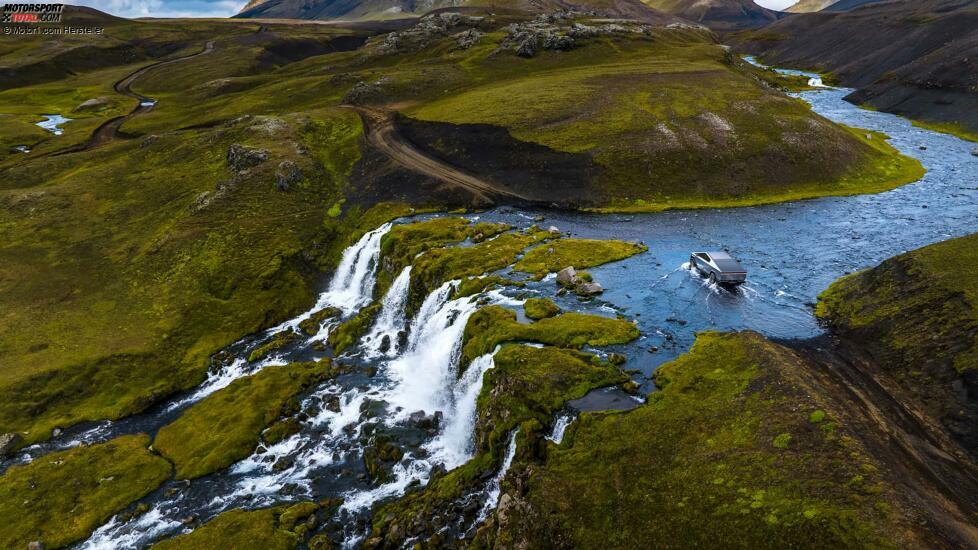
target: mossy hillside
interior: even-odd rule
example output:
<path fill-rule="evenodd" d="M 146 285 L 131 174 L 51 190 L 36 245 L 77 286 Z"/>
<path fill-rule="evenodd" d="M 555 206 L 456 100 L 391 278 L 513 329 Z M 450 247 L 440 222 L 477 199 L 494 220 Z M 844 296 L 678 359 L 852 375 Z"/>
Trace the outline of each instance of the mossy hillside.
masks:
<path fill-rule="evenodd" d="M 541 277 L 549 272 L 555 272 L 570 266 L 578 269 L 597 266 L 629 257 L 647 251 L 648 247 L 642 244 L 613 240 L 575 239 L 561 239 L 531 249 L 515 264 L 514 269 L 535 274 L 536 276 Z"/>
<path fill-rule="evenodd" d="M 894 496 L 875 465 L 845 433 L 845 427 L 839 421 L 814 425 L 808 416 L 821 406 L 797 377 L 803 366 L 795 354 L 752 333 L 729 334 L 701 333 L 690 353 L 656 371 L 661 390 L 651 396 L 650 403 L 625 413 L 584 413 L 572 424 L 560 446 L 551 447 L 543 463 L 514 466 L 509 477 L 522 483 L 523 491 L 505 487 L 507 507 L 500 510 L 492 540 L 499 548 L 546 540 L 568 547 L 630 548 L 637 539 L 652 547 L 676 548 L 729 546 L 754 548 L 899 547 L 903 535 L 890 504 Z"/>
<path fill-rule="evenodd" d="M 488 306 L 477 311 L 469 319 L 464 332 L 461 362 L 463 367 L 479 356 L 490 352 L 498 345 L 505 342 L 530 341 L 566 348 L 579 348 L 585 346 L 602 346 L 627 343 L 639 337 L 639 331 L 633 322 L 622 319 L 615 319 L 582 313 L 570 312 L 526 324 L 517 321 L 516 313 L 500 306 Z"/>
<path fill-rule="evenodd" d="M 175 421 L 161 429 L 154 440 L 154 448 L 174 463 L 177 478 L 190 479 L 206 475 L 227 467 L 250 454 L 258 444 L 261 432 L 294 407 L 294 398 L 301 392 L 328 377 L 331 372 L 327 363 L 293 363 L 287 365 L 266 367 L 257 373 L 234 381 L 231 385 L 214 393 L 188 409 Z"/>
<path fill-rule="evenodd" d="M 928 246 L 890 259 L 877 267 L 839 279 L 819 296 L 816 314 L 831 325 L 835 332 L 869 352 L 884 371 L 895 379 L 927 411 L 939 419 L 973 452 L 978 452 L 978 403 L 966 393 L 953 390 L 960 383 L 966 388 L 975 388 L 978 374 L 978 278 L 974 270 L 978 257 L 978 234 Z"/>
<path fill-rule="evenodd" d="M 561 312 L 560 308 L 549 298 L 528 298 L 524 304 L 524 310 L 526 317 L 532 320 L 539 320 L 555 316 Z"/>
<path fill-rule="evenodd" d="M 161 541 L 151 547 L 155 550 L 210 550 L 216 548 L 258 548 L 270 550 L 290 550 L 296 548 L 305 541 L 310 530 L 310 525 L 314 528 L 318 520 L 317 515 L 335 508 L 335 503 L 329 501 L 323 505 L 308 502 L 254 510 L 234 509 L 221 514 L 191 532 Z"/>
<path fill-rule="evenodd" d="M 84 539 L 117 512 L 156 489 L 171 475 L 172 467 L 167 461 L 148 451 L 149 437 L 145 435 L 122 436 L 102 444 L 76 447 L 69 450 L 52 453 L 23 465 L 11 466 L 0 478 L 0 513 L 5 520 L 0 530 L 0 546 L 7 548 L 26 548 L 29 542 L 38 541 L 48 548 L 63 547 Z"/>
<path fill-rule="evenodd" d="M 453 298 L 457 298 L 471 296 L 495 287 L 507 286 L 518 287 L 524 287 L 525 283 L 518 281 L 514 281 L 498 275 L 481 276 L 470 277 L 461 281 L 455 291 Z"/>
<path fill-rule="evenodd" d="M 658 210 L 673 207 L 744 205 L 826 195 L 873 192 L 898 186 L 921 177 L 920 165 L 890 148 L 871 146 L 841 127 L 813 113 L 808 106 L 756 81 L 754 76 L 734 63 L 721 48 L 693 34 L 662 30 L 650 36 L 597 40 L 569 53 L 545 53 L 522 63 L 523 70 L 516 74 L 506 60 L 479 57 L 481 52 L 471 52 L 461 67 L 477 82 L 456 91 L 450 85 L 462 78 L 447 70 L 437 75 L 447 79 L 449 91 L 439 97 L 427 97 L 405 113 L 420 120 L 458 124 L 490 124 L 505 127 L 513 137 L 563 152 L 587 155 L 602 168 L 602 175 L 594 184 L 594 194 L 603 194 L 616 210 Z M 555 57 L 566 65 L 554 71 Z"/>
<path fill-rule="evenodd" d="M 351 205 L 330 216 L 331 207 L 341 202 L 341 186 L 359 155 L 360 122 L 352 111 L 326 109 L 291 119 L 250 119 L 216 129 L 199 129 L 159 135 L 151 140 L 111 144 L 92 151 L 44 159 L 44 170 L 36 170 L 36 161 L 7 168 L 6 190 L 1 191 L 2 277 L 19 289 L 2 297 L 4 324 L 0 352 L 7 367 L 0 375 L 0 431 L 29 431 L 27 441 L 45 438 L 53 426 L 66 426 L 85 419 L 113 418 L 141 410 L 163 396 L 201 381 L 209 354 L 241 337 L 301 311 L 311 302 L 318 269 L 334 266 L 343 248 L 365 228 L 413 211 L 408 205 L 381 204 L 367 211 Z M 271 150 L 271 160 L 241 175 L 227 169 L 224 157 L 231 142 Z M 306 177 L 286 193 L 275 190 L 273 167 L 281 159 L 296 159 Z M 308 152 L 308 158 L 294 156 L 299 148 Z"/>
<path fill-rule="evenodd" d="M 517 439 L 518 454 L 531 454 L 541 440 L 544 428 L 567 401 L 581 397 L 592 389 L 623 382 L 628 378 L 621 370 L 588 354 L 547 347 L 541 348 L 519 345 L 505 345 L 495 354 L 495 367 L 487 372 L 477 405 L 476 454 L 469 462 L 431 481 L 424 489 L 383 505 L 374 513 L 371 540 L 397 546 L 403 544 L 406 532 L 418 527 L 423 534 L 421 538 L 436 547 L 440 536 L 430 529 L 434 517 L 450 518 L 457 513 L 456 502 L 470 491 L 482 487 L 488 474 L 497 470 L 505 453 L 510 433 L 518 428 L 520 432 Z"/>

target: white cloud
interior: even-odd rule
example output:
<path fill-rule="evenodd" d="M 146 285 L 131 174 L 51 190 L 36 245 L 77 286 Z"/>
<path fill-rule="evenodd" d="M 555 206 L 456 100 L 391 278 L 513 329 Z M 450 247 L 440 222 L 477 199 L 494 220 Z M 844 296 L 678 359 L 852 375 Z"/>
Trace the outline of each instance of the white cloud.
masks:
<path fill-rule="evenodd" d="M 781 10 L 785 9 L 797 3 L 797 0 L 755 0 L 756 3 L 762 6 L 770 9 Z"/>
<path fill-rule="evenodd" d="M 238 12 L 246 0 L 239 1 L 233 0 L 68 0 L 72 4 L 89 6 L 114 15 L 130 18 L 143 17 L 158 17 L 162 18 L 183 17 L 228 17 Z"/>

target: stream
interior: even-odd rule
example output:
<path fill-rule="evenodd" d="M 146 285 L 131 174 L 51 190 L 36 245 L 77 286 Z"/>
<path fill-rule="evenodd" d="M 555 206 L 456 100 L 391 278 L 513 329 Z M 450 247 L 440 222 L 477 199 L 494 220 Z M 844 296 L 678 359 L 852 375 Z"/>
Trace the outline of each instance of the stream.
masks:
<path fill-rule="evenodd" d="M 797 94 L 820 114 L 839 123 L 886 133 L 899 151 L 919 159 L 929 171 L 921 181 L 882 194 L 820 199 L 756 207 L 619 215 L 531 211 L 505 207 L 467 217 L 484 221 L 504 221 L 521 228 L 553 225 L 575 237 L 643 241 L 650 251 L 622 261 L 588 270 L 606 289 L 600 299 L 581 301 L 573 295 L 556 297 L 553 275 L 522 288 L 498 289 L 473 298 L 450 299 L 456 281 L 447 283 L 427 297 L 419 313 L 409 320 L 404 313 L 410 273 L 408 268 L 393 282 L 377 321 L 359 344 L 338 359 L 361 368 L 322 383 L 304 396 L 302 431 L 267 449 L 263 448 L 225 471 L 190 482 L 171 481 L 142 500 L 150 510 L 134 519 L 113 518 L 77 548 L 142 548 L 163 537 L 177 534 L 234 507 L 254 508 L 284 502 L 340 497 L 345 500 L 328 535 L 348 548 L 357 546 L 368 533 L 371 505 L 399 495 L 412 485 L 425 484 L 435 467 L 456 468 L 472 456 L 475 402 L 482 385 L 482 375 L 494 366 L 491 353 L 477 359 L 460 379 L 456 374 L 462 331 L 478 300 L 517 309 L 528 296 L 551 296 L 564 309 L 610 316 L 621 314 L 636 320 L 643 335 L 637 342 L 595 351 L 623 353 L 646 391 L 654 391 L 650 376 L 657 367 L 688 350 L 699 330 L 753 330 L 775 339 L 811 338 L 822 332 L 811 311 L 818 294 L 839 276 L 874 265 L 902 252 L 975 231 L 978 226 L 978 159 L 969 154 L 974 145 L 955 137 L 915 127 L 898 116 L 861 109 L 842 100 L 851 90 L 822 87 Z M 198 388 L 140 415 L 114 422 L 91 423 L 70 428 L 48 442 L 32 445 L 0 466 L 27 462 L 50 452 L 136 432 L 154 433 L 200 399 L 266 366 L 324 357 L 311 344 L 324 339 L 337 323 L 327 321 L 315 336 L 307 337 L 254 364 L 246 360 L 250 352 L 280 330 L 293 330 L 313 312 L 327 306 L 340 307 L 347 318 L 371 301 L 382 236 L 392 227 L 385 223 L 346 250 L 332 280 L 311 311 L 267 331 L 243 339 L 227 349 L 231 358 Z M 749 271 L 749 282 L 733 290 L 718 288 L 685 268 L 691 251 L 728 249 Z M 371 434 L 389 434 L 405 446 L 405 455 L 383 483 L 370 481 L 363 464 L 364 441 Z M 549 439 L 558 443 L 578 410 L 633 407 L 639 403 L 621 392 L 602 390 L 579 400 L 555 418 Z M 481 519 L 492 511 L 506 463 L 479 493 Z M 443 414 L 435 429 L 419 427 L 415 411 Z M 511 460 L 516 447 L 513 433 L 506 457 Z M 389 350 L 380 345 L 386 334 L 393 343 Z M 398 345 L 396 334 L 406 330 L 409 336 Z"/>

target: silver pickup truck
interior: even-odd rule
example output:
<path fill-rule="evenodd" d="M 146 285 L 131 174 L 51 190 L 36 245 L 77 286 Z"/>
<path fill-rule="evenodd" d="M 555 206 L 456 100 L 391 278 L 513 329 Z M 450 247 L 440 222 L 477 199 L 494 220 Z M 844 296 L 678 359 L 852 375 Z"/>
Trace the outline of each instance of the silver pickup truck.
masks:
<path fill-rule="evenodd" d="M 710 283 L 718 283 L 724 285 L 739 285 L 746 281 L 747 273 L 736 259 L 725 252 L 695 252 L 690 256 L 689 268 L 700 273 L 709 278 Z"/>

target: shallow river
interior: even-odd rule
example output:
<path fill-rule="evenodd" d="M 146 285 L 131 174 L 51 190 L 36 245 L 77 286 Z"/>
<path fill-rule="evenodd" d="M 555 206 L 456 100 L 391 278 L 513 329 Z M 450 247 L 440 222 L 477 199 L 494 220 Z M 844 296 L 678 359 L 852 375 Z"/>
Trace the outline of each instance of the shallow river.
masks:
<path fill-rule="evenodd" d="M 642 215 L 592 215 L 499 209 L 470 217 L 528 227 L 537 217 L 576 237 L 635 240 L 647 243 L 650 252 L 588 271 L 607 289 L 601 299 L 584 303 L 569 295 L 556 299 L 563 308 L 609 315 L 620 313 L 637 320 L 643 337 L 631 346 L 606 349 L 627 354 L 627 368 L 642 370 L 636 377 L 650 391 L 652 370 L 689 349 L 697 331 L 753 329 L 773 338 L 808 338 L 821 333 L 810 308 L 820 292 L 841 275 L 871 266 L 901 252 L 978 230 L 978 158 L 970 155 L 974 145 L 957 138 L 913 127 L 908 121 L 888 114 L 862 110 L 842 100 L 849 90 L 825 88 L 799 94 L 820 114 L 843 124 L 885 132 L 900 151 L 920 159 L 929 171 L 922 181 L 879 195 L 822 199 L 739 209 L 681 211 Z M 190 482 L 170 482 L 143 500 L 151 511 L 127 522 L 114 518 L 80 548 L 143 547 L 160 538 L 185 530 L 184 519 L 193 526 L 229 508 L 342 496 L 341 525 L 329 533 L 336 541 L 355 546 L 367 532 L 369 506 L 382 499 L 397 496 L 411 484 L 424 483 L 435 464 L 457 467 L 470 457 L 475 408 L 482 373 L 493 367 L 491 356 L 480 357 L 460 380 L 454 375 L 463 324 L 476 307 L 470 300 L 447 301 L 449 285 L 431 295 L 416 318 L 407 322 L 402 311 L 405 285 L 394 284 L 372 336 L 344 360 L 378 370 L 372 378 L 363 372 L 344 375 L 313 390 L 303 402 L 309 412 L 301 433 L 242 461 L 224 472 Z M 56 449 L 141 431 L 152 434 L 202 397 L 269 364 L 320 357 L 310 343 L 325 336 L 331 327 L 263 362 L 251 365 L 242 358 L 276 330 L 295 328 L 304 315 L 266 333 L 244 339 L 230 349 L 238 359 L 211 376 L 201 387 L 146 414 L 124 420 L 74 427 L 45 445 L 35 445 L 0 467 L 30 460 Z M 369 301 L 379 244 L 386 226 L 367 235 L 349 250 L 317 307 L 333 305 L 352 313 Z M 729 249 L 749 271 L 749 282 L 734 291 L 720 290 L 683 268 L 692 251 Z M 372 429 L 394 435 L 409 449 L 388 483 L 373 483 L 364 477 L 362 444 Z M 554 296 L 555 282 L 548 278 L 525 289 L 489 293 L 488 300 L 516 309 L 527 295 Z M 445 413 L 440 429 L 432 435 L 414 426 L 407 416 L 416 410 Z M 411 328 L 403 349 L 381 354 L 379 344 L 382 336 Z M 613 407 L 635 406 L 633 399 L 605 391 L 591 400 Z M 492 504 L 498 494 L 498 475 L 471 497 Z M 558 441 L 574 413 L 569 411 L 556 417 L 551 438 Z M 459 525 L 459 533 L 473 526 Z"/>

